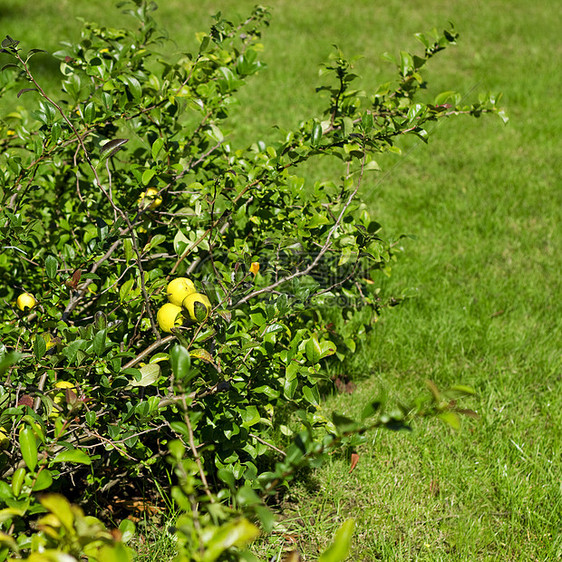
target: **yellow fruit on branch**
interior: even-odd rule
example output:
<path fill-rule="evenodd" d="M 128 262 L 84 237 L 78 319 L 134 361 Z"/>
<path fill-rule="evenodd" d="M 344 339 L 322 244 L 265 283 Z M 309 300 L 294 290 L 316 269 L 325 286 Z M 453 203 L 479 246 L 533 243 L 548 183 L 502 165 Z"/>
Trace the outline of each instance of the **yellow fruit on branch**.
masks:
<path fill-rule="evenodd" d="M 206 295 L 195 292 L 186 296 L 182 303 L 182 307 L 187 311 L 191 320 L 197 323 L 201 323 L 205 321 L 209 315 L 212 307 L 210 302 Z"/>
<path fill-rule="evenodd" d="M 53 397 L 54 407 L 50 415 L 51 418 L 55 418 L 59 415 L 62 408 L 62 404 L 66 401 L 66 389 L 75 389 L 76 385 L 68 381 L 61 380 L 55 383 L 55 388 L 59 390 Z"/>
<path fill-rule="evenodd" d="M 250 267 L 250 271 L 255 277 L 259 271 L 260 267 L 260 266 L 259 262 L 252 262 Z"/>
<path fill-rule="evenodd" d="M 36 306 L 37 302 L 34 296 L 30 293 L 24 292 L 17 297 L 16 304 L 18 308 L 22 311 L 30 310 Z"/>
<path fill-rule="evenodd" d="M 194 284 L 189 278 L 180 277 L 171 281 L 168 285 L 166 290 L 168 299 L 169 302 L 177 306 L 181 307 L 185 297 L 192 293 L 196 293 L 196 289 Z"/>
<path fill-rule="evenodd" d="M 44 332 L 46 333 L 41 334 L 42 337 L 45 342 L 47 351 L 51 349 L 56 346 L 58 348 L 62 347 L 61 346 L 61 338 L 59 337 L 54 336 L 50 333 L 48 332 Z M 63 382 L 65 381 L 60 381 Z"/>
<path fill-rule="evenodd" d="M 62 381 L 57 381 L 57 383 L 55 383 L 55 388 L 63 389 L 72 388 L 72 389 L 75 388 L 76 385 L 68 381 L 60 380 Z"/>
<path fill-rule="evenodd" d="M 151 209 L 151 210 L 156 208 L 162 204 L 162 198 L 157 196 L 158 194 L 158 190 L 154 188 L 149 188 L 141 194 L 137 202 L 140 207 Z"/>
<path fill-rule="evenodd" d="M 10 439 L 6 430 L 2 427 L 0 427 L 0 449 L 6 449 L 8 448 L 10 443 Z"/>
<path fill-rule="evenodd" d="M 183 311 L 181 307 L 169 302 L 160 307 L 157 313 L 157 321 L 161 330 L 167 333 L 172 333 L 172 329 L 182 325 L 184 321 Z"/>

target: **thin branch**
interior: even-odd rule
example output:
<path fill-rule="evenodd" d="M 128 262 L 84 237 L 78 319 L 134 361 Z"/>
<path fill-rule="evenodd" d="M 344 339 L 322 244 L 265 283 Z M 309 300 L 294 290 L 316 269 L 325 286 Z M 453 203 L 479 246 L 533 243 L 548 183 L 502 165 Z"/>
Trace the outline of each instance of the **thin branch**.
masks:
<path fill-rule="evenodd" d="M 274 445 L 268 442 L 256 435 L 252 433 L 247 434 L 253 438 L 257 440 L 259 442 L 269 447 L 274 450 L 280 454 L 285 458 L 288 454 L 284 451 L 278 448 Z"/>
<path fill-rule="evenodd" d="M 366 156 L 366 152 L 362 160 L 360 177 L 355 187 L 349 196 L 342 209 L 335 223 L 329 231 L 324 244 L 315 258 L 304 270 L 298 270 L 266 287 L 254 291 L 239 300 L 233 307 L 241 306 L 253 298 L 261 294 L 269 292 L 283 284 L 288 282 L 296 278 L 309 274 L 318 264 L 327 251 L 331 248 L 331 239 L 337 229 L 340 225 L 346 212 L 357 193 L 360 187 L 363 175 Z"/>

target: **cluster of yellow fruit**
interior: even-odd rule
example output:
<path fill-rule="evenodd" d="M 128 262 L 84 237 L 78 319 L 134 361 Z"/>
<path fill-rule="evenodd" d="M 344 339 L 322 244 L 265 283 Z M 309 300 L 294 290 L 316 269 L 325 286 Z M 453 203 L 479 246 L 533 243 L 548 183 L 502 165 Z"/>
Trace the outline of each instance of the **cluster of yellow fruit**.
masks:
<path fill-rule="evenodd" d="M 197 323 L 201 323 L 205 321 L 209 315 L 212 307 L 210 302 L 206 295 L 198 292 L 193 282 L 187 278 L 180 277 L 173 280 L 168 284 L 166 291 L 169 302 L 160 307 L 157 313 L 157 319 L 160 329 L 165 332 L 171 333 L 173 328 L 183 325 L 188 320 Z"/>
<path fill-rule="evenodd" d="M 141 194 L 137 202 L 139 207 L 146 208 L 152 210 L 156 208 L 162 204 L 162 198 L 158 196 L 159 191 L 154 188 L 147 188 L 147 190 Z"/>

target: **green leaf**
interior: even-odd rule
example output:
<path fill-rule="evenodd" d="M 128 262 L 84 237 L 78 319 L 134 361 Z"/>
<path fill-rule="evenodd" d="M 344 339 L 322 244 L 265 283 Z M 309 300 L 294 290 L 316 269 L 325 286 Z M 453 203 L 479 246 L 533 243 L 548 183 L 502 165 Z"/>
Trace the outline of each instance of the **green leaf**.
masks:
<path fill-rule="evenodd" d="M 48 53 L 46 50 L 38 48 L 33 48 L 28 51 L 26 60 L 28 60 L 34 55 L 38 53 L 43 53 L 47 54 Z"/>
<path fill-rule="evenodd" d="M 91 460 L 89 456 L 83 451 L 78 449 L 68 449 L 60 452 L 53 458 L 51 462 L 55 463 L 62 462 L 66 462 L 89 465 L 91 464 Z"/>
<path fill-rule="evenodd" d="M 141 182 L 142 180 L 143 185 L 148 185 L 156 173 L 156 172 L 157 171 L 152 168 L 148 168 L 143 172 Z"/>
<path fill-rule="evenodd" d="M 88 411 L 85 415 L 86 423 L 87 423 L 89 427 L 93 427 L 96 423 L 97 417 L 96 413 L 92 411 Z"/>
<path fill-rule="evenodd" d="M 93 342 L 93 351 L 96 356 L 99 357 L 104 353 L 106 346 L 106 336 L 107 330 L 103 329 L 98 331 L 94 337 Z"/>
<path fill-rule="evenodd" d="M 11 36 L 7 35 L 6 36 L 2 41 L 1 45 L 3 48 L 10 49 L 16 49 L 20 41 L 13 39 Z"/>
<path fill-rule="evenodd" d="M 0 375 L 4 374 L 5 371 L 15 364 L 21 359 L 22 355 L 21 353 L 15 352 L 14 351 L 6 354 L 0 360 Z"/>
<path fill-rule="evenodd" d="M 164 139 L 160 137 L 156 139 L 152 145 L 151 152 L 153 160 L 157 160 L 160 153 L 161 152 L 164 145 Z"/>
<path fill-rule="evenodd" d="M 312 387 L 305 386 L 302 390 L 304 398 L 311 404 L 315 406 L 319 406 L 320 402 L 320 398 L 318 389 L 316 386 Z"/>
<path fill-rule="evenodd" d="M 335 536 L 334 541 L 327 550 L 322 553 L 318 559 L 318 562 L 341 562 L 345 560 L 348 555 L 355 527 L 355 519 L 347 519 L 337 532 Z"/>
<path fill-rule="evenodd" d="M 206 362 L 214 365 L 213 357 L 212 356 L 207 350 L 203 349 L 194 349 L 190 351 L 190 357 L 200 359 Z"/>
<path fill-rule="evenodd" d="M 20 467 L 14 471 L 12 477 L 11 486 L 11 490 L 13 494 L 16 498 L 20 495 L 27 472 L 24 467 Z"/>
<path fill-rule="evenodd" d="M 11 536 L 1 531 L 0 532 L 0 555 L 5 561 L 8 554 L 7 551 L 11 549 L 16 555 L 19 551 L 19 547 L 15 539 Z"/>
<path fill-rule="evenodd" d="M 323 340 L 320 344 L 321 355 L 320 357 L 321 359 L 334 354 L 336 353 L 337 349 L 336 345 L 332 342 L 328 340 Z"/>
<path fill-rule="evenodd" d="M 423 46 L 427 49 L 429 48 L 431 43 L 430 42 L 428 38 L 422 33 L 417 33 L 413 35 L 421 42 Z"/>
<path fill-rule="evenodd" d="M 298 385 L 298 380 L 297 378 L 289 379 L 287 378 L 284 385 L 284 394 L 286 398 L 291 399 L 293 398 Z"/>
<path fill-rule="evenodd" d="M 90 102 L 85 106 L 84 111 L 84 118 L 87 123 L 92 123 L 94 120 L 96 116 L 96 108 L 94 102 Z"/>
<path fill-rule="evenodd" d="M 129 519 L 123 519 L 119 525 L 119 529 L 122 533 L 121 540 L 125 544 L 133 538 L 135 534 L 136 530 L 134 522 Z"/>
<path fill-rule="evenodd" d="M 45 268 L 47 276 L 52 279 L 56 276 L 58 268 L 58 263 L 57 259 L 53 256 L 52 255 L 48 255 L 45 260 Z"/>
<path fill-rule="evenodd" d="M 352 119 L 348 117 L 344 117 L 342 121 L 343 137 L 347 137 L 352 133 L 354 128 L 354 124 Z"/>
<path fill-rule="evenodd" d="M 139 100 L 142 94 L 142 88 L 140 83 L 135 77 L 131 76 L 122 76 L 118 78 L 127 86 L 127 87 L 135 101 Z"/>
<path fill-rule="evenodd" d="M 132 559 L 129 550 L 130 549 L 121 542 L 116 542 L 115 544 L 109 545 L 105 545 L 101 547 L 97 555 L 97 559 L 101 562 L 131 562 Z"/>
<path fill-rule="evenodd" d="M 438 414 L 438 418 L 445 423 L 455 430 L 459 430 L 461 426 L 460 418 L 456 412 L 450 411 L 445 411 Z"/>
<path fill-rule="evenodd" d="M 62 525 L 68 532 L 72 532 L 74 521 L 74 515 L 70 504 L 66 498 L 60 494 L 47 494 L 38 498 L 43 507 L 53 514 L 58 519 Z"/>
<path fill-rule="evenodd" d="M 10 507 L 0 510 L 0 525 L 6 521 L 14 518 L 20 516 L 24 515 L 25 511 L 22 509 Z"/>
<path fill-rule="evenodd" d="M 135 282 L 135 278 L 131 278 L 124 283 L 123 284 L 120 289 L 119 294 L 121 302 L 123 302 L 127 299 L 128 295 L 132 288 Z"/>
<path fill-rule="evenodd" d="M 132 240 L 131 238 L 125 238 L 123 241 L 123 246 L 125 259 L 127 263 L 128 263 L 133 259 L 134 255 Z"/>
<path fill-rule="evenodd" d="M 259 529 L 245 518 L 241 518 L 223 525 L 217 529 L 212 537 L 209 541 L 202 559 L 205 562 L 210 562 L 218 559 L 224 551 L 232 547 L 242 547 L 256 539 L 260 533 Z"/>
<path fill-rule="evenodd" d="M 211 42 L 211 38 L 207 35 L 206 34 L 202 37 L 199 51 L 200 55 L 206 52 Z"/>
<path fill-rule="evenodd" d="M 77 361 L 78 357 L 78 364 L 81 360 L 78 353 L 81 349 L 85 347 L 88 342 L 82 339 L 77 339 L 69 344 L 63 348 L 63 354 L 67 359 L 69 363 L 73 363 Z"/>
<path fill-rule="evenodd" d="M 47 489 L 52 485 L 53 479 L 50 471 L 45 469 L 38 473 L 37 477 L 33 485 L 33 491 L 35 492 Z"/>
<path fill-rule="evenodd" d="M 400 57 L 400 70 L 401 74 L 405 77 L 414 70 L 414 63 L 412 55 L 409 53 L 401 50 Z"/>
<path fill-rule="evenodd" d="M 460 94 L 454 91 L 444 91 L 439 94 L 435 97 L 434 104 L 436 106 L 440 106 L 444 104 L 450 100 L 453 105 L 457 105 L 460 101 L 461 97 Z"/>
<path fill-rule="evenodd" d="M 314 364 L 318 363 L 321 357 L 322 351 L 317 335 L 313 334 L 308 340 L 305 346 L 305 350 L 308 361 Z"/>
<path fill-rule="evenodd" d="M 363 167 L 363 171 L 381 171 L 380 165 L 375 161 L 373 160 L 368 161 Z"/>
<path fill-rule="evenodd" d="M 337 429 L 341 433 L 346 433 L 355 431 L 360 428 L 360 425 L 352 419 L 334 412 L 332 415 L 332 420 Z"/>
<path fill-rule="evenodd" d="M 183 346 L 179 344 L 175 344 L 169 352 L 172 370 L 176 378 L 186 383 L 197 374 L 191 368 L 191 360 L 189 351 Z"/>
<path fill-rule="evenodd" d="M 504 124 L 506 124 L 509 122 L 509 118 L 505 110 L 504 109 L 500 109 L 497 114 L 500 117 Z"/>
<path fill-rule="evenodd" d="M 157 381 L 161 373 L 161 369 L 158 363 L 151 363 L 141 366 L 139 370 L 141 375 L 140 381 L 135 379 L 131 381 L 131 385 L 135 387 L 144 387 L 152 385 Z"/>
<path fill-rule="evenodd" d="M 31 428 L 24 425 L 20 430 L 19 435 L 19 441 L 20 449 L 23 459 L 30 471 L 34 471 L 37 465 L 38 453 L 35 434 Z"/>
<path fill-rule="evenodd" d="M 49 141 L 53 144 L 56 144 L 60 138 L 62 131 L 62 130 L 61 126 L 59 122 L 55 122 L 52 126 L 51 131 L 51 141 Z"/>
<path fill-rule="evenodd" d="M 45 340 L 43 335 L 37 335 L 34 340 L 33 349 L 35 357 L 37 361 L 41 360 L 45 354 L 47 349 Z"/>
<path fill-rule="evenodd" d="M 316 146 L 319 144 L 322 137 L 322 127 L 321 123 L 317 122 L 316 121 L 313 125 L 311 136 L 311 144 L 312 146 Z"/>
<path fill-rule="evenodd" d="M 264 310 L 260 308 L 257 308 L 257 309 L 250 313 L 250 318 L 255 325 L 259 326 L 263 326 L 266 322 L 267 321 L 266 314 Z"/>
<path fill-rule="evenodd" d="M 128 141 L 128 139 L 119 138 L 115 139 L 109 141 L 104 144 L 101 150 L 100 155 L 102 159 L 111 157 L 117 153 Z"/>
<path fill-rule="evenodd" d="M 261 417 L 256 406 L 251 405 L 244 409 L 239 412 L 241 416 L 243 421 L 243 426 L 248 428 L 258 423 L 259 423 Z"/>
<path fill-rule="evenodd" d="M 454 393 L 458 397 L 472 396 L 476 394 L 476 392 L 473 387 L 466 385 L 459 384 L 451 386 L 447 391 L 447 394 Z"/>
<path fill-rule="evenodd" d="M 217 143 L 222 143 L 224 140 L 224 136 L 222 132 L 215 124 L 211 124 L 208 130 L 207 131 L 208 136 L 214 141 Z"/>
<path fill-rule="evenodd" d="M 187 247 L 190 243 L 190 240 L 179 229 L 174 237 L 173 244 L 174 250 L 178 256 L 181 256 Z"/>
<path fill-rule="evenodd" d="M 219 469 L 217 474 L 220 480 L 226 484 L 231 490 L 231 491 L 235 491 L 236 487 L 236 481 L 234 476 L 231 470 L 224 468 Z"/>
<path fill-rule="evenodd" d="M 367 404 L 364 408 L 361 414 L 361 419 L 364 420 L 372 416 L 380 409 L 383 404 L 381 400 L 376 400 Z"/>
<path fill-rule="evenodd" d="M 159 245 L 163 244 L 167 239 L 166 235 L 160 234 L 155 234 L 150 240 L 143 250 L 145 252 L 146 252 Z"/>

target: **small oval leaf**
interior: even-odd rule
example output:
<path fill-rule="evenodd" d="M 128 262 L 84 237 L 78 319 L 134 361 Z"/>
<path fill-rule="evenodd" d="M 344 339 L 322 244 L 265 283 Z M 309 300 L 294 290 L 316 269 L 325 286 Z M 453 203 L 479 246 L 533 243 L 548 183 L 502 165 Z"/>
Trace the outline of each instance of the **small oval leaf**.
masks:
<path fill-rule="evenodd" d="M 90 465 L 91 461 L 90 457 L 83 451 L 78 449 L 71 449 L 62 451 L 57 454 L 52 461 L 54 463 L 63 462 L 67 462 L 81 464 Z"/>
<path fill-rule="evenodd" d="M 23 459 L 30 471 L 34 471 L 37 465 L 38 454 L 35 434 L 31 428 L 24 425 L 20 430 L 19 435 L 20 452 L 21 452 Z"/>

